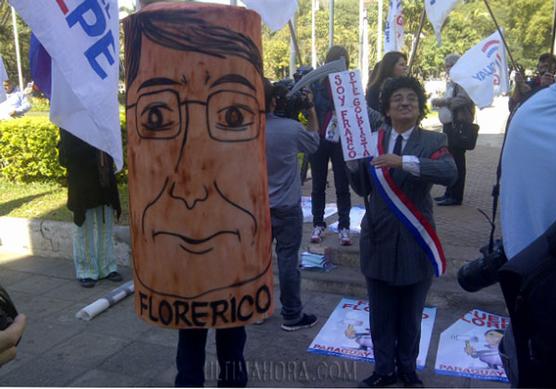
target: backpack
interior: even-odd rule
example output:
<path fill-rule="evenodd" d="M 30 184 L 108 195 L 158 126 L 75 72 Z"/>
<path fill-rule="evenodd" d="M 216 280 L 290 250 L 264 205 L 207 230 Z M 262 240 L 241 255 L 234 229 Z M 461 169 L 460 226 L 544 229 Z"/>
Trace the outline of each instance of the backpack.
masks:
<path fill-rule="evenodd" d="M 499 269 L 500 283 L 511 319 L 511 331 L 506 334 L 503 341 L 501 353 L 505 360 L 505 368 L 512 386 L 523 387 L 556 387 L 556 351 L 556 221 L 547 231 L 526 248 Z"/>

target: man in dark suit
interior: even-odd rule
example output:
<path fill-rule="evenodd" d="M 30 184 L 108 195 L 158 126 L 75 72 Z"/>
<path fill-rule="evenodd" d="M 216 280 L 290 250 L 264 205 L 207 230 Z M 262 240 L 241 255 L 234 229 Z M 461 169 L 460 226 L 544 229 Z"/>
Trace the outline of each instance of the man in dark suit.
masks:
<path fill-rule="evenodd" d="M 366 214 L 361 225 L 360 254 L 361 269 L 366 278 L 370 305 L 371 333 L 374 346 L 375 368 L 374 374 L 360 383 L 366 387 L 381 387 L 396 384 L 399 377 L 406 387 L 422 387 L 423 383 L 416 374 L 416 364 L 419 348 L 421 319 L 427 293 L 431 285 L 434 269 L 426 254 L 408 228 L 399 219 L 376 188 L 376 183 L 369 173 L 369 160 L 362 160 L 348 165 L 354 190 L 366 198 Z M 387 81 L 383 86 L 381 107 L 385 122 L 380 129 L 384 153 L 372 159 L 371 168 L 388 170 L 394 183 L 434 228 L 430 191 L 433 184 L 450 185 L 457 179 L 457 171 L 453 158 L 448 152 L 446 135 L 424 130 L 418 126 L 424 116 L 426 99 L 423 87 L 415 78 L 401 77 Z M 371 123 L 376 124 L 376 112 L 370 111 Z"/>

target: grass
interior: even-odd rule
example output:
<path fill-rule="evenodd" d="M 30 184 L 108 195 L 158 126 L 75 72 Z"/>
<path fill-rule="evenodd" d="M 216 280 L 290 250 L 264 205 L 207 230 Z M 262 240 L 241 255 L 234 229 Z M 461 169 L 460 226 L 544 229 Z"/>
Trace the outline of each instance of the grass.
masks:
<path fill-rule="evenodd" d="M 67 196 L 67 188 L 55 183 L 16 183 L 10 182 L 4 179 L 0 179 L 0 216 L 4 216 L 17 217 L 31 219 L 45 219 L 59 221 L 73 221 L 73 214 L 66 208 Z M 117 224 L 128 224 L 129 220 L 128 205 L 128 196 L 127 185 L 120 185 L 119 188 L 122 207 L 122 215 Z"/>

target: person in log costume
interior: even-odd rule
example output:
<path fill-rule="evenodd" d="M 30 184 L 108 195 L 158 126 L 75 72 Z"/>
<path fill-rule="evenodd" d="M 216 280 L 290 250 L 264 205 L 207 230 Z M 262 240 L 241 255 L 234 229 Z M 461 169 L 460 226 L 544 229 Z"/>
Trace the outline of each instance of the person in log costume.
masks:
<path fill-rule="evenodd" d="M 142 319 L 160 326 L 179 329 L 176 386 L 202 386 L 204 382 L 205 351 L 208 328 L 215 328 L 217 357 L 220 368 L 217 386 L 234 387 L 247 385 L 247 375 L 243 352 L 247 340 L 244 326 L 272 314 L 271 230 L 264 145 L 265 108 L 260 48 L 261 32 L 260 17 L 254 12 L 237 7 L 191 3 L 153 3 L 125 20 L 126 50 L 129 186 L 135 285 L 136 311 Z"/>

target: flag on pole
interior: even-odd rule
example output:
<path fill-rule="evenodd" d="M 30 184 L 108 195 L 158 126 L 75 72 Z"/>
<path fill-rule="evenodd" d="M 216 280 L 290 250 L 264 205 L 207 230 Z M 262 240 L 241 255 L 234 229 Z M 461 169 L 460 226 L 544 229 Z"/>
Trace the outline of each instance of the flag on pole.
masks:
<path fill-rule="evenodd" d="M 266 25 L 270 28 L 272 32 L 279 30 L 293 18 L 297 9 L 297 0 L 242 0 L 246 7 L 255 11 L 261 16 Z"/>
<path fill-rule="evenodd" d="M 450 70 L 450 78 L 464 89 L 479 108 L 483 108 L 491 105 L 493 101 L 494 96 L 508 92 L 509 88 L 509 80 L 505 49 L 500 33 L 497 31 L 466 52 Z"/>
<path fill-rule="evenodd" d="M 8 80 L 8 76 L 6 71 L 5 68 L 2 57 L 0 55 L 0 84 L 3 84 L 4 81 Z M 0 103 L 1 103 L 7 99 L 3 86 L 1 87 L 0 88 Z"/>
<path fill-rule="evenodd" d="M 118 4 L 117 0 L 65 0 L 47 1 L 25 0 L 8 0 L 30 27 L 35 35 L 51 58 L 51 103 L 50 118 L 53 123 L 65 129 L 86 142 L 112 156 L 118 170 L 122 169 L 123 161 L 119 115 L 119 106 L 117 98 L 119 71 L 119 33 Z"/>
<path fill-rule="evenodd" d="M 404 25 L 402 0 L 390 0 L 388 17 L 385 28 L 384 35 L 384 51 L 385 53 L 393 51 L 402 51 L 404 46 Z"/>
<path fill-rule="evenodd" d="M 425 7 L 428 18 L 432 25 L 434 29 L 436 35 L 437 41 L 440 46 L 441 43 L 441 30 L 444 23 L 449 13 L 453 10 L 460 0 L 425 0 Z"/>

